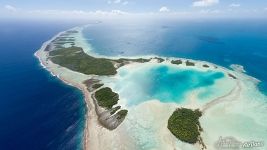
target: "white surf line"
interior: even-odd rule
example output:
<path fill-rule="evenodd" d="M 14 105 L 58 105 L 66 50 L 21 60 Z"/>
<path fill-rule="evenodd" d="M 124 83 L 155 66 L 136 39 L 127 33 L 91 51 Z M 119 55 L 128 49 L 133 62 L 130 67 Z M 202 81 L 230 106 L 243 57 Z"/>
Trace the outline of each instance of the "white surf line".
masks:
<path fill-rule="evenodd" d="M 206 104 L 202 107 L 202 113 L 205 113 L 206 110 L 220 103 L 228 101 L 233 101 L 233 100 L 238 98 L 240 94 L 241 88 L 240 81 L 238 80 L 236 84 L 235 88 L 234 88 L 227 94 L 217 98 Z M 231 97 L 232 96 L 234 97 Z"/>

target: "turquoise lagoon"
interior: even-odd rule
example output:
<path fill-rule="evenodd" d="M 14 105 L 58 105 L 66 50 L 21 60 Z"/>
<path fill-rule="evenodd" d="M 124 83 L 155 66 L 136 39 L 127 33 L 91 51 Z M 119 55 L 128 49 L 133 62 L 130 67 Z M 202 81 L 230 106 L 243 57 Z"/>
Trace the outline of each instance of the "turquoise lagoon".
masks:
<path fill-rule="evenodd" d="M 203 70 L 192 68 L 181 68 L 174 65 L 161 64 L 157 65 L 147 64 L 143 64 L 142 66 L 124 67 L 119 70 L 118 77 L 112 86 L 113 89 L 119 93 L 121 98 L 127 99 L 126 105 L 129 106 L 137 105 L 143 102 L 151 100 L 159 100 L 164 103 L 182 103 L 186 101 L 186 94 L 195 90 L 202 89 L 197 95 L 199 99 L 204 99 L 212 94 L 216 94 L 212 88 L 217 80 L 222 80 L 226 78 L 223 72 L 210 70 Z"/>

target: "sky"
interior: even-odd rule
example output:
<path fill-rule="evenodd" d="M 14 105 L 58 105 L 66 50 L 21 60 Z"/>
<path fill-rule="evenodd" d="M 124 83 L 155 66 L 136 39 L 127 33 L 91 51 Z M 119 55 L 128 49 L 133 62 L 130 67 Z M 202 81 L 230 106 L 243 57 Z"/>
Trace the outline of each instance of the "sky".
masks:
<path fill-rule="evenodd" d="M 100 17 L 107 17 L 126 16 L 130 15 L 135 16 L 156 16 L 189 17 L 193 18 L 196 17 L 244 17 L 242 18 L 250 17 L 267 18 L 267 0 L 0 0 L 0 18 L 35 18 L 39 17 L 44 18 L 77 18 Z"/>

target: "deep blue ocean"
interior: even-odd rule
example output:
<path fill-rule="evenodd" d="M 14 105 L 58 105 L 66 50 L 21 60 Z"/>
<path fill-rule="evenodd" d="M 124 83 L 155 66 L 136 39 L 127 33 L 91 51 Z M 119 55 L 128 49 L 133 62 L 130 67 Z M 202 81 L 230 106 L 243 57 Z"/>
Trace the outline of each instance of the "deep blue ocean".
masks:
<path fill-rule="evenodd" d="M 65 149 L 80 149 L 82 145 L 82 140 L 86 108 L 83 99 L 83 95 L 79 90 L 64 84 L 61 81 L 54 77 L 39 65 L 38 59 L 34 57 L 34 52 L 46 41 L 59 32 L 77 25 L 66 22 L 57 23 L 53 22 L 31 21 L 18 21 L 2 20 L 0 23 L 0 107 L 0 150 L 20 150 Z"/>
<path fill-rule="evenodd" d="M 242 65 L 249 75 L 257 78 L 262 81 L 259 85 L 260 90 L 266 94 L 267 92 L 267 20 L 251 19 L 242 20 L 238 19 L 228 20 L 224 19 L 218 20 L 181 20 L 156 19 L 152 20 L 148 20 L 120 22 L 118 21 L 108 22 L 104 22 L 90 26 L 83 31 L 84 35 L 92 47 L 94 52 L 103 55 L 115 56 L 118 55 L 126 56 L 147 55 L 154 54 L 162 56 L 166 56 L 181 57 L 208 61 L 228 68 L 232 64 L 238 64 Z"/>

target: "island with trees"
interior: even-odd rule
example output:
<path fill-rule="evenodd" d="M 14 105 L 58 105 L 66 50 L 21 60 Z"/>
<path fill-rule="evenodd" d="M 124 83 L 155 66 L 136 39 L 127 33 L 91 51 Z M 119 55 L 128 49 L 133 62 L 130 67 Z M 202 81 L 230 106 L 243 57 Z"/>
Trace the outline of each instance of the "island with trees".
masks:
<path fill-rule="evenodd" d="M 193 110 L 185 108 L 177 108 L 173 113 L 168 120 L 168 128 L 173 135 L 180 140 L 187 143 L 194 144 L 198 142 L 198 143 L 202 145 L 202 149 L 205 149 L 205 146 L 200 135 L 200 132 L 203 131 L 203 130 L 200 125 L 199 119 L 202 115 L 201 111 L 197 109 L 195 110 Z"/>

